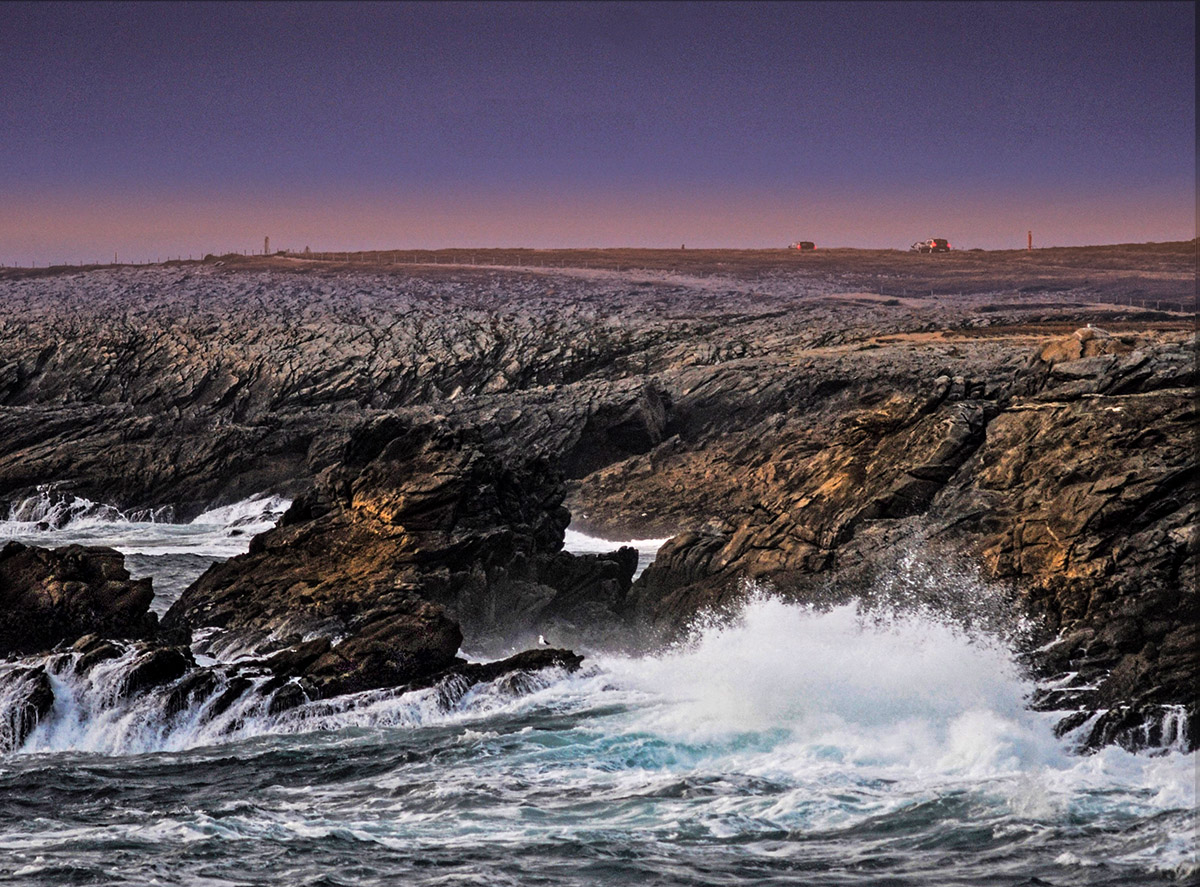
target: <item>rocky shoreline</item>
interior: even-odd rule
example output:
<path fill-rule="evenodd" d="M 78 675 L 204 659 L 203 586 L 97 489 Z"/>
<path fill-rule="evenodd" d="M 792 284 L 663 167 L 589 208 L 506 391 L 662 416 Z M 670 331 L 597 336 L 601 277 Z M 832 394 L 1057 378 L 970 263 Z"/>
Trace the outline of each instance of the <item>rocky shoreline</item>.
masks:
<path fill-rule="evenodd" d="M 249 657 L 253 689 L 275 710 L 366 691 L 494 679 L 547 667 L 578 668 L 576 654 L 544 648 L 504 659 L 542 634 L 575 649 L 648 648 L 682 633 L 697 613 L 734 606 L 751 582 L 817 605 L 877 595 L 905 556 L 948 565 L 979 577 L 949 602 L 944 577 L 915 581 L 905 593 L 972 621 L 996 602 L 1026 628 L 1027 663 L 1045 682 L 1033 706 L 1063 713 L 1062 731 L 1081 729 L 1081 746 L 1196 746 L 1196 317 L 1101 303 L 1079 280 L 1080 261 L 1031 266 L 1021 254 L 921 257 L 870 254 L 868 263 L 738 265 L 721 270 L 553 271 L 495 268 L 328 268 L 315 263 L 252 262 L 0 277 L 0 500 L 16 501 L 40 483 L 128 510 L 168 508 L 177 520 L 264 490 L 296 497 L 279 527 L 254 539 L 250 553 L 211 567 L 155 625 L 147 615 L 150 589 L 128 579 L 115 552 L 3 550 L 0 597 L 33 626 L 56 614 L 54 636 L 5 640 L 0 655 L 129 658 L 134 691 L 169 687 L 173 706 L 233 693 L 235 678 L 195 658 Z M 1090 259 L 1104 296 L 1195 282 L 1195 243 L 1109 250 Z M 635 583 L 636 551 L 574 557 L 560 550 L 567 523 L 608 537 L 673 537 Z M 8 731 L 7 747 L 18 746 L 48 699 L 32 660 L 7 672 L 9 697 L 20 690 L 34 719 Z M 905 291 L 934 276 L 960 294 L 931 298 L 873 294 L 865 283 L 884 274 Z M 502 659 L 483 667 L 456 659 L 463 641 Z"/>

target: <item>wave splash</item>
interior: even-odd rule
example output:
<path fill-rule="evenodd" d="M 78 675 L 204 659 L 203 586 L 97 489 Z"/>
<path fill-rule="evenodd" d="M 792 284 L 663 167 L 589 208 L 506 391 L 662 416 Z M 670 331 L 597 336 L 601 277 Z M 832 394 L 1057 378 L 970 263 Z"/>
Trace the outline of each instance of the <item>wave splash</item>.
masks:
<path fill-rule="evenodd" d="M 187 523 L 175 523 L 173 507 L 126 511 L 63 491 L 53 484 L 39 485 L 34 495 L 9 503 L 6 516 L 0 522 L 0 539 L 15 539 L 35 544 L 56 547 L 71 544 L 110 546 L 125 554 L 197 554 L 213 557 L 229 557 L 247 551 L 250 538 L 273 527 L 292 502 L 287 498 L 261 493 L 238 502 L 206 511 Z"/>
<path fill-rule="evenodd" d="M 41 663 L 54 695 L 53 708 L 33 726 L 20 749 L 20 753 L 76 752 L 125 755 L 180 751 L 269 736 L 339 730 L 347 727 L 408 728 L 478 716 L 509 706 L 513 699 L 562 679 L 561 669 L 533 675 L 524 673 L 474 685 L 454 676 L 420 691 L 379 690 L 311 702 L 279 712 L 276 704 L 284 685 L 259 663 L 249 660 L 221 662 L 197 656 L 199 666 L 175 680 L 147 690 L 137 689 L 138 675 L 144 672 L 151 658 L 143 645 L 113 642 L 119 654 L 97 664 L 84 664 L 85 653 L 73 651 L 53 654 Z M 31 668 L 5 663 L 0 664 L 0 702 L 8 719 L 24 713 L 20 691 L 28 685 Z"/>
<path fill-rule="evenodd" d="M 890 764 L 958 772 L 994 773 L 1059 759 L 1065 750 L 1052 731 L 1053 718 L 1026 708 L 1033 684 L 1023 676 L 1004 640 L 919 614 L 894 611 L 888 616 L 851 604 L 821 611 L 760 594 L 751 599 L 733 622 L 706 625 L 691 642 L 655 658 L 605 660 L 605 667 L 624 686 L 638 689 L 656 702 L 646 710 L 644 728 L 687 744 L 737 742 L 739 738 L 773 736 L 776 745 L 788 745 L 799 754 L 844 762 Z"/>
<path fill-rule="evenodd" d="M 1083 757 L 1053 735 L 1052 717 L 1025 707 L 1033 685 L 1021 672 L 1005 639 L 927 614 L 850 605 L 819 610 L 758 594 L 732 620 L 704 624 L 689 642 L 647 658 L 597 654 L 583 673 L 544 672 L 467 688 L 452 681 L 417 692 L 379 691 L 310 702 L 273 712 L 269 679 L 248 660 L 197 660 L 216 684 L 201 696 L 188 693 L 196 673 L 139 694 L 127 694 L 128 677 L 144 652 L 130 644 L 118 655 L 81 672 L 78 652 L 56 653 L 46 661 L 56 701 L 8 767 L 43 766 L 77 752 L 130 756 L 127 767 L 150 774 L 207 760 L 236 761 L 244 754 L 278 762 L 293 754 L 348 776 L 346 782 L 296 790 L 336 826 L 349 810 L 381 812 L 378 840 L 402 846 L 442 839 L 464 817 L 507 832 L 519 847 L 538 847 L 546 829 L 581 835 L 601 816 L 610 835 L 654 833 L 658 840 L 734 848 L 769 859 L 792 848 L 823 848 L 836 859 L 851 845 L 893 858 L 945 841 L 1001 854 L 1017 838 L 1045 872 L 1090 871 L 1100 864 L 1124 871 L 1182 878 L 1194 872 L 1194 843 L 1185 838 L 1195 821 L 1194 754 L 1133 754 L 1113 746 Z M 248 835 L 274 835 L 270 812 L 245 822 Z M 238 741 L 239 752 L 204 751 Z M 1011 874 L 1029 868 L 1018 855 Z M 907 883 L 930 883 L 925 870 Z"/>
<path fill-rule="evenodd" d="M 268 672 L 234 651 L 214 657 L 206 634 L 198 635 L 193 650 L 199 668 L 154 690 L 131 695 L 124 690 L 144 651 L 136 645 L 120 645 L 123 652 L 79 675 L 80 652 L 55 653 L 43 661 L 55 689 L 55 710 L 31 734 L 24 751 L 84 750 L 120 754 L 182 749 L 278 733 L 456 723 L 463 718 L 488 720 L 497 704 L 529 706 L 588 720 L 599 717 L 616 733 L 651 736 L 700 759 L 749 748 L 825 767 L 834 764 L 975 777 L 1019 773 L 1032 767 L 1069 766 L 1078 761 L 1069 739 L 1054 736 L 1055 714 L 1029 710 L 1028 700 L 1036 686 L 1022 671 L 1005 639 L 917 612 L 892 611 L 889 615 L 852 604 L 821 611 L 759 593 L 747 601 L 735 620 L 703 625 L 690 641 L 654 656 L 597 655 L 580 675 L 550 674 L 516 693 L 456 692 L 452 685 L 408 695 L 394 689 L 310 702 L 274 713 Z M 204 672 L 204 693 L 188 697 Z M 614 721 L 606 714 L 616 707 L 623 715 Z"/>
<path fill-rule="evenodd" d="M 1026 709 L 1032 684 L 1023 677 L 1004 641 L 919 614 L 893 613 L 889 620 L 850 604 L 823 612 L 762 595 L 749 600 L 735 621 L 708 625 L 689 643 L 652 657 L 597 656 L 589 674 L 562 678 L 550 704 L 576 712 L 617 704 L 631 712 L 627 727 L 688 747 L 798 743 L 830 760 L 919 763 L 923 766 L 991 772 L 1042 762 L 1062 753 L 1062 744 L 1052 735 L 1052 717 Z M 196 684 L 195 671 L 150 693 L 130 694 L 123 689 L 143 652 L 134 644 L 79 676 L 81 652 L 59 653 L 45 660 L 57 698 L 54 714 L 32 734 L 30 750 L 82 749 L 114 753 L 178 748 L 274 732 L 354 726 L 395 726 L 459 716 L 460 707 L 428 709 L 423 697 L 403 701 L 398 694 L 367 694 L 311 703 L 276 717 L 270 713 L 271 692 L 248 692 L 268 678 L 234 653 L 213 660 L 207 636 L 198 636 L 193 650 L 199 664 L 209 670 L 203 704 L 185 717 L 189 685 Z M 224 689 L 240 682 L 247 707 L 231 708 Z"/>
<path fill-rule="evenodd" d="M 932 615 L 927 608 L 889 610 L 861 603 L 820 610 L 759 593 L 752 596 L 734 619 L 703 624 L 690 641 L 653 658 L 603 660 L 604 678 L 638 700 L 619 721 L 620 742 L 631 763 L 661 791 L 701 791 L 716 780 L 747 779 L 774 788 L 772 797 L 725 800 L 720 813 L 735 831 L 750 823 L 782 833 L 870 831 L 876 823 L 888 842 L 908 831 L 930 836 L 962 827 L 1052 833 L 1059 823 L 1156 821 L 1173 836 L 1165 845 L 1149 831 L 1110 834 L 1102 851 L 1096 843 L 1057 863 L 1068 867 L 1100 864 L 1177 875 L 1195 874 L 1195 844 L 1175 834 L 1176 827 L 1195 827 L 1197 755 L 1173 749 L 1137 754 L 1112 745 L 1087 756 L 1076 753 L 1071 737 L 1054 735 L 1056 715 L 1027 708 L 1035 683 L 1022 671 L 1006 631 L 990 632 Z"/>
<path fill-rule="evenodd" d="M 50 484 L 39 485 L 35 494 L 9 504 L 5 524 L 15 525 L 10 531 L 21 529 L 47 532 L 62 529 L 70 525 L 77 527 L 100 524 L 129 523 L 136 519 L 154 522 L 169 521 L 173 510 L 169 508 L 159 509 L 132 517 L 111 506 L 98 503 L 86 498 L 62 492 Z"/>

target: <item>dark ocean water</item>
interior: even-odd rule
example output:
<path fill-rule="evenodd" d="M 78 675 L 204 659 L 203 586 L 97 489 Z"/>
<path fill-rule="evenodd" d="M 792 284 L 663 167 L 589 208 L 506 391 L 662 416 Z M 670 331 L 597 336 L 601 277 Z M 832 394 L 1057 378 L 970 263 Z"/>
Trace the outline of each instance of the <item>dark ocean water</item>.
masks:
<path fill-rule="evenodd" d="M 19 752 L 0 758 L 0 884 L 213 885 L 713 885 L 1073 885 L 1197 883 L 1196 757 L 1176 751 L 1135 755 L 1113 748 L 1084 757 L 1053 735 L 1051 718 L 1024 708 L 1030 689 L 1003 643 L 917 614 L 869 620 L 850 607 L 819 613 L 763 596 L 748 605 L 739 622 L 701 630 L 692 644 L 642 659 L 593 652 L 581 674 L 545 673 L 519 687 L 484 684 L 462 695 L 370 693 L 274 715 L 245 708 L 206 722 L 199 711 L 164 720 L 152 706 L 114 702 L 101 667 L 84 683 L 64 671 L 55 677 L 56 707 Z M 135 574 L 153 575 L 164 605 L 214 559 L 235 554 L 279 509 L 246 507 L 187 528 L 103 520 L 46 531 L 10 520 L 2 532 L 46 544 L 91 540 L 123 547 Z"/>

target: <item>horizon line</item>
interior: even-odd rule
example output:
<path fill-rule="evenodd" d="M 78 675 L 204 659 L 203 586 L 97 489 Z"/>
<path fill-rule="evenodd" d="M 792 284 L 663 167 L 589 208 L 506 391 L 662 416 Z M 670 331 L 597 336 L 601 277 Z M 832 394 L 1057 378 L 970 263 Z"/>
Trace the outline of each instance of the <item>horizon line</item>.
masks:
<path fill-rule="evenodd" d="M 825 252 L 911 252 L 909 248 L 892 247 L 816 246 L 808 250 L 798 250 L 794 246 L 734 247 L 698 247 L 692 248 L 682 247 L 601 246 L 542 247 L 512 246 L 472 247 L 468 246 L 450 246 L 431 248 L 405 248 L 341 250 L 285 250 L 206 253 L 198 257 L 194 255 L 140 260 L 119 261 L 119 249 L 111 261 L 46 263 L 40 266 L 36 261 L 30 265 L 0 263 L 0 270 L 19 270 L 98 269 L 209 263 L 214 260 L 237 259 L 295 259 L 319 262 L 349 261 L 350 256 L 393 256 L 392 264 L 430 264 L 412 261 L 403 262 L 395 258 L 401 254 L 409 255 L 446 253 L 481 254 L 504 252 L 543 253 L 594 253 L 609 252 L 678 254 L 682 252 L 701 253 L 775 253 L 783 255 L 806 255 Z M 986 249 L 979 247 L 951 249 L 953 253 L 973 252 L 977 253 L 1034 252 L 1052 250 L 1084 250 L 1101 248 L 1196 245 L 1200 236 L 1184 240 L 1140 241 Z"/>

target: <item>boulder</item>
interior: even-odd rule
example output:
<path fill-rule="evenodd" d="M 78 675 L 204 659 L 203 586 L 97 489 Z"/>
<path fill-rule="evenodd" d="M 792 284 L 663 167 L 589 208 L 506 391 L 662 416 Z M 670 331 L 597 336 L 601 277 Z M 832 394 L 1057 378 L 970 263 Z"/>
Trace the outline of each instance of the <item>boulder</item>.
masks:
<path fill-rule="evenodd" d="M 63 643 L 73 643 L 88 633 L 120 638 L 146 637 L 157 629 L 157 618 L 149 609 L 153 593 L 150 579 L 132 580 L 120 553 L 110 548 L 92 548 L 74 545 L 52 550 L 9 541 L 0 550 L 0 609 L 7 615 L 0 627 L 0 656 L 43 652 Z"/>

